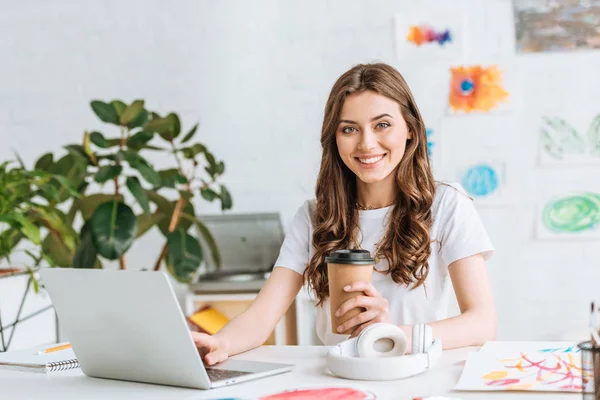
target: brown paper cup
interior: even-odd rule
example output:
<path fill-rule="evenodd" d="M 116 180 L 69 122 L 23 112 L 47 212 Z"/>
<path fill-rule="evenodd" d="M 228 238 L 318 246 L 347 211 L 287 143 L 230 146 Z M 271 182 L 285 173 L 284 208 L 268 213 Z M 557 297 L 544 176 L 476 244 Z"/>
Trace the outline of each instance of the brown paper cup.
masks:
<path fill-rule="evenodd" d="M 328 266 L 328 276 L 330 300 L 330 308 L 332 329 L 332 333 L 339 334 L 350 334 L 353 329 L 350 329 L 345 332 L 337 332 L 338 326 L 364 311 L 364 308 L 354 308 L 339 317 L 335 317 L 335 313 L 344 302 L 356 296 L 364 295 L 364 292 L 348 292 L 344 291 L 344 287 L 358 281 L 371 282 L 375 261 L 371 256 L 369 252 L 364 250 L 339 250 L 331 253 L 326 259 Z"/>

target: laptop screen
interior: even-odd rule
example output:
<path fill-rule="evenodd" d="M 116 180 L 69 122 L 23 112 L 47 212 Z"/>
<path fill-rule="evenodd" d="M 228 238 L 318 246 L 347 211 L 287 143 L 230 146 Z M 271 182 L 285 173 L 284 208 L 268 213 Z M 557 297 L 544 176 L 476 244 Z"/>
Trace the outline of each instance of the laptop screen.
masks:
<path fill-rule="evenodd" d="M 244 270 L 261 271 L 271 270 L 277 258 L 284 239 L 284 234 L 279 213 L 256 213 L 252 214 L 207 215 L 198 217 L 208 228 L 214 237 L 220 251 L 222 260 L 221 271 L 240 271 Z M 198 235 L 205 251 L 205 260 L 208 272 L 214 272 L 216 268 L 215 264 L 201 235 Z"/>

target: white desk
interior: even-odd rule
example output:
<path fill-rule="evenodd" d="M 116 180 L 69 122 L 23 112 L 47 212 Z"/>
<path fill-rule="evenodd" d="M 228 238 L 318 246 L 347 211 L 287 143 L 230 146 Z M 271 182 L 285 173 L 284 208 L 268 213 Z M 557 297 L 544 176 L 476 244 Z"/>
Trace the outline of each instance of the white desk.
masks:
<path fill-rule="evenodd" d="M 336 378 L 325 371 L 325 356 L 327 348 L 320 346 L 265 346 L 237 356 L 242 359 L 291 363 L 297 365 L 293 371 L 280 375 L 209 391 L 91 378 L 84 376 L 80 370 L 75 370 L 45 374 L 15 371 L 0 370 L 0 399 L 107 399 L 111 400 L 128 399 L 187 399 L 209 399 L 238 397 L 248 399 L 295 388 L 321 386 L 349 386 L 368 390 L 376 394 L 378 399 L 411 399 L 419 396 L 442 395 L 458 399 L 551 400 L 567 400 L 582 399 L 582 394 L 567 394 L 500 392 L 453 392 L 452 389 L 460 375 L 466 354 L 477 349 L 469 348 L 444 352 L 443 358 L 435 368 L 421 375 L 404 380 L 385 382 L 375 382 L 353 381 Z"/>

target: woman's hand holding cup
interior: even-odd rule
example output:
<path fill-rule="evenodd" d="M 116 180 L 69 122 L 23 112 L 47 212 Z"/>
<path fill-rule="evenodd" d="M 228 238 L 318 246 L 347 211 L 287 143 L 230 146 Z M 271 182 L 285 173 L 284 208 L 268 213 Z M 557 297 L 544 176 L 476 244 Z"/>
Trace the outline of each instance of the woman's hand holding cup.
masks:
<path fill-rule="evenodd" d="M 383 322 L 390 322 L 388 304 L 387 299 L 381 296 L 374 287 L 371 282 L 359 281 L 343 287 L 344 292 L 361 292 L 365 295 L 357 295 L 344 302 L 338 309 L 335 314 L 336 317 L 341 317 L 349 311 L 358 308 L 363 310 L 362 312 L 349 319 L 335 329 L 340 333 L 352 330 L 351 337 L 355 337 L 364 329 L 371 324 Z"/>

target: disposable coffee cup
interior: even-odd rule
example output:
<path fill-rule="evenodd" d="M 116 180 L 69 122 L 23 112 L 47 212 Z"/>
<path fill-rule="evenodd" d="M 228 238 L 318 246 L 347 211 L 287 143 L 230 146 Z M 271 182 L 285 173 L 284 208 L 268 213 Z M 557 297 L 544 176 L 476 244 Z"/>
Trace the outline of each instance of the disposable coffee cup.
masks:
<path fill-rule="evenodd" d="M 364 292 L 348 292 L 344 291 L 344 287 L 358 281 L 371 282 L 375 260 L 367 250 L 352 250 L 338 250 L 331 253 L 325 259 L 328 269 L 328 276 L 330 300 L 330 309 L 332 329 L 332 333 L 341 334 L 350 334 L 354 328 L 350 329 L 345 332 L 337 332 L 338 326 L 364 311 L 364 308 L 354 308 L 339 317 L 335 316 L 336 310 L 346 301 L 352 298 L 360 295 L 364 295 Z"/>

